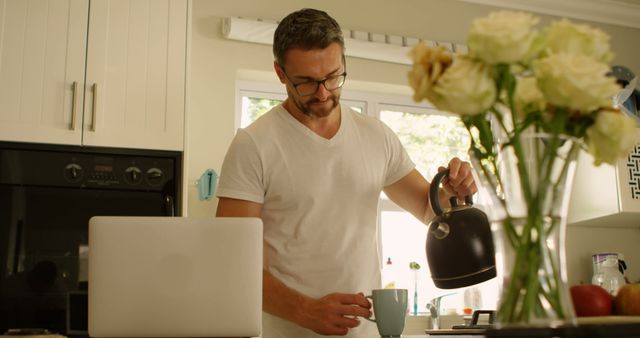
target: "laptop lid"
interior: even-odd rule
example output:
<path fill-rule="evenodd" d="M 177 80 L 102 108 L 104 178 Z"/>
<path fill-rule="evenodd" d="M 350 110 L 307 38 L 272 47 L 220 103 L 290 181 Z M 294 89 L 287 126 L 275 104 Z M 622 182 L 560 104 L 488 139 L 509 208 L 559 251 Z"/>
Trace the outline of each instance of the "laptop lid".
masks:
<path fill-rule="evenodd" d="M 258 218 L 193 218 L 171 217 L 98 217 L 90 218 L 89 227 L 88 329 L 90 337 L 198 337 L 259 336 L 261 332 L 262 300 L 262 221 Z"/>

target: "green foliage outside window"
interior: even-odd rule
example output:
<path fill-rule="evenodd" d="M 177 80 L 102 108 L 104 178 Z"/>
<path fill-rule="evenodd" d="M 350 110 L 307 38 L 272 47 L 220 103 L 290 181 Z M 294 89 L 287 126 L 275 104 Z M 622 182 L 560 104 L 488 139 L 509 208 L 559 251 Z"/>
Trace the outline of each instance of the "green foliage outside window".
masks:
<path fill-rule="evenodd" d="M 439 166 L 446 166 L 449 160 L 454 157 L 458 157 L 463 160 L 468 161 L 469 136 L 467 131 L 457 116 L 448 116 L 436 114 L 413 113 L 390 111 L 382 111 L 380 117 L 398 136 L 412 159 L 416 164 L 418 170 L 429 180 L 436 174 Z"/>
<path fill-rule="evenodd" d="M 245 113 L 249 123 L 253 122 L 272 108 L 282 102 L 282 100 L 271 99 L 250 97 L 243 97 L 243 105 L 245 109 L 243 109 L 243 113 Z"/>

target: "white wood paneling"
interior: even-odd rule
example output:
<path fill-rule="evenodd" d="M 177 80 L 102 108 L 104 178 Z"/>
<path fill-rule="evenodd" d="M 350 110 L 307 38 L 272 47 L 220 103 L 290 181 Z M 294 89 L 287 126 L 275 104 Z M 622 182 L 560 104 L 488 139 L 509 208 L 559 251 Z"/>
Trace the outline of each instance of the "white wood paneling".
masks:
<path fill-rule="evenodd" d="M 84 75 L 84 52 L 86 47 L 88 0 L 0 0 L 0 137 L 5 140 L 54 143 L 79 143 L 81 138 L 80 122 L 81 118 L 81 106 L 76 117 L 76 129 L 72 131 L 72 88 L 75 81 L 82 87 Z M 76 104 L 82 103 L 81 90 L 75 97 Z"/>
<path fill-rule="evenodd" d="M 186 68 L 187 0 L 0 0 L 0 140 L 134 148 L 183 150 Z"/>
<path fill-rule="evenodd" d="M 89 145 L 100 145 L 181 150 L 183 146 L 184 86 L 185 82 L 187 1 L 152 0 L 120 1 L 93 0 L 91 13 L 87 57 L 87 86 L 86 91 L 90 98 L 85 101 L 85 132 L 82 143 Z M 93 123 L 91 116 L 87 111 L 92 111 L 93 101 L 91 86 L 98 83 L 95 132 L 90 130 Z"/>
<path fill-rule="evenodd" d="M 165 84 L 166 98 L 166 114 L 164 123 L 164 127 L 167 132 L 167 139 L 176 144 L 183 144 L 184 127 L 186 112 L 186 77 L 187 61 L 186 56 L 187 44 L 186 33 L 190 29 L 183 29 L 190 24 L 188 1 L 175 2 L 171 1 L 169 11 L 170 14 L 167 29 L 168 38 L 166 56 L 167 68 Z M 184 16 L 180 13 L 188 13 Z"/>
<path fill-rule="evenodd" d="M 22 81 L 22 72 L 24 68 L 23 61 L 26 27 L 25 19 L 27 15 L 27 2 L 19 1 L 3 0 L 1 6 L 3 13 L 0 23 L 0 31 L 2 35 L 0 37 L 1 54 L 0 73 L 0 100 L 3 104 L 0 113 L 3 122 L 20 122 L 21 98 L 20 91 L 23 86 Z"/>

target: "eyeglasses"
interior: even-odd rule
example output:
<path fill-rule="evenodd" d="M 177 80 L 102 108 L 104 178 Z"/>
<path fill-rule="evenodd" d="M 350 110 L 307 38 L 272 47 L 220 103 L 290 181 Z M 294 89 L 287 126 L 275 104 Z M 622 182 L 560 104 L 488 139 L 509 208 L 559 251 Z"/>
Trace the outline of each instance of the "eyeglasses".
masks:
<path fill-rule="evenodd" d="M 279 67 L 283 70 L 283 73 L 288 80 L 296 91 L 299 96 L 309 96 L 315 94 L 321 84 L 329 91 L 335 90 L 340 88 L 344 85 L 346 78 L 346 71 L 341 74 L 328 77 L 323 80 L 311 80 L 300 83 L 294 84 L 288 76 L 285 71 L 283 67 Z"/>

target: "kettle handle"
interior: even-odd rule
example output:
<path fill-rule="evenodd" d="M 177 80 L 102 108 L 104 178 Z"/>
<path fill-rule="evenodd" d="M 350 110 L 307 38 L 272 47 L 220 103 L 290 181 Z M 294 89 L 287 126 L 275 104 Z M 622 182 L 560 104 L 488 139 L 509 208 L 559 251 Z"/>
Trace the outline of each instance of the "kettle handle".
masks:
<path fill-rule="evenodd" d="M 448 168 L 436 174 L 431 183 L 429 194 L 430 203 L 434 212 L 436 216 L 441 215 L 443 212 L 442 207 L 441 209 L 438 193 L 438 189 L 440 185 L 441 180 L 449 174 L 449 170 Z M 464 197 L 466 206 L 474 204 L 470 195 Z M 457 206 L 457 198 L 454 196 L 450 198 L 450 202 L 452 206 Z"/>

